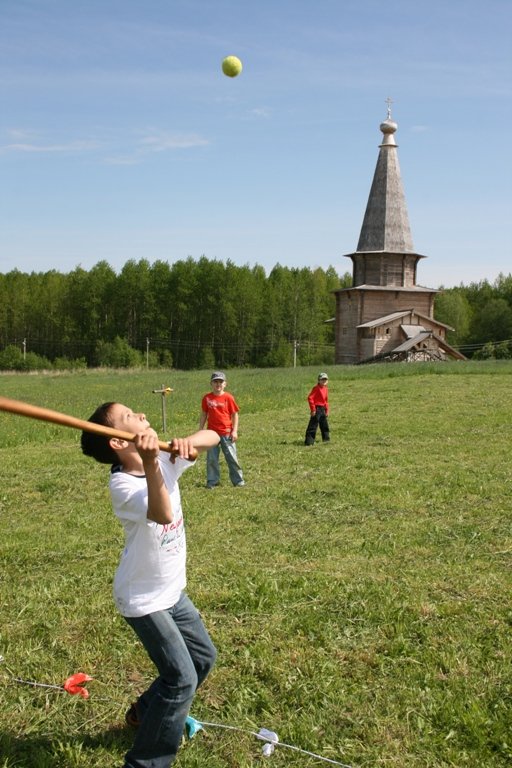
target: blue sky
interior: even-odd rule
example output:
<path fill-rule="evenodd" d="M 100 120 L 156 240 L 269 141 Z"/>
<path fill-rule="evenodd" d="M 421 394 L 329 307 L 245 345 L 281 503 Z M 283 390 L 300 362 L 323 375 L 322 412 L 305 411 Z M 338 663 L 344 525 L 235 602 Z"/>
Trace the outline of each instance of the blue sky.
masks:
<path fill-rule="evenodd" d="M 415 250 L 427 256 L 418 266 L 418 283 L 431 287 L 459 285 L 512 273 L 512 171 L 512 0 L 429 0 L 105 0 L 0 0 L 0 272 L 88 269 L 104 259 L 118 272 L 128 259 L 172 262 L 192 256 L 261 266 L 335 267 L 340 274 L 352 268 L 345 256 L 356 248 L 376 162 L 388 95 L 393 100 L 392 117 L 399 124 L 396 139 Z M 220 61 L 227 54 L 239 55 L 245 67 L 237 79 L 222 75 Z"/>

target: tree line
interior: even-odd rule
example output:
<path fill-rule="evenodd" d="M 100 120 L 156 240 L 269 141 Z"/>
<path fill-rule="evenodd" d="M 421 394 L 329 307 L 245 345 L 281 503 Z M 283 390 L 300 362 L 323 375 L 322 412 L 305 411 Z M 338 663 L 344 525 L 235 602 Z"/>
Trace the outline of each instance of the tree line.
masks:
<path fill-rule="evenodd" d="M 512 274 L 506 275 L 500 274 L 494 282 L 485 280 L 443 290 L 435 298 L 435 318 L 451 326 L 455 330 L 447 332 L 447 341 L 467 356 L 475 359 L 496 358 L 512 358 Z"/>
<path fill-rule="evenodd" d="M 139 366 L 176 368 L 251 367 L 327 364 L 334 362 L 334 339 L 335 289 L 352 286 L 351 273 L 339 275 L 334 268 L 290 268 L 277 265 L 267 274 L 262 266 L 241 266 L 204 257 L 173 262 L 128 261 L 118 274 L 103 260 L 88 271 L 78 267 L 65 275 L 54 270 L 29 274 L 16 270 L 0 275 L 0 370 L 110 366 L 115 367 Z M 435 318 L 455 329 L 447 334 L 447 341 L 469 357 L 512 357 L 512 276 L 500 275 L 494 283 L 485 281 L 443 290 L 435 298 Z"/>
<path fill-rule="evenodd" d="M 52 271 L 26 274 L 16 270 L 0 275 L 0 369 L 111 365 L 115 367 L 142 365 L 181 368 L 287 366 L 294 360 L 299 365 L 333 362 L 334 356 L 334 324 L 335 302 L 333 291 L 351 283 L 351 275 L 340 277 L 334 269 L 289 268 L 276 265 L 267 276 L 262 266 L 239 266 L 203 257 L 197 260 L 191 258 L 174 262 L 128 261 L 118 274 L 103 260 L 88 271 L 78 267 L 68 274 Z"/>

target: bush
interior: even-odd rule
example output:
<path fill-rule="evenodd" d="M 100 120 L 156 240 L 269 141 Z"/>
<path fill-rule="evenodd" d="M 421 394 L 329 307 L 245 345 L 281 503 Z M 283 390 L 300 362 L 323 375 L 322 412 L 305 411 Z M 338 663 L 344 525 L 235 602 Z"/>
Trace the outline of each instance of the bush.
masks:
<path fill-rule="evenodd" d="M 512 356 L 512 346 L 510 342 L 504 341 L 496 345 L 495 350 L 495 355 L 496 359 L 510 359 Z"/>
<path fill-rule="evenodd" d="M 216 365 L 215 356 L 212 348 L 208 346 L 202 348 L 199 355 L 198 366 L 199 370 L 215 369 Z"/>
<path fill-rule="evenodd" d="M 0 369 L 4 370 L 30 372 L 28 371 L 51 369 L 52 365 L 48 359 L 33 352 L 28 352 L 25 354 L 15 345 L 8 345 L 0 354 Z"/>
<path fill-rule="evenodd" d="M 326 346 L 320 347 L 315 346 L 304 349 L 299 348 L 299 352 L 297 356 L 297 364 L 300 366 L 306 366 L 315 365 L 321 367 L 326 367 L 334 364 L 334 346 L 324 345 Z"/>
<path fill-rule="evenodd" d="M 275 348 L 264 355 L 260 363 L 261 367 L 289 367 L 293 361 L 293 352 L 291 343 L 287 343 L 286 341 L 281 341 Z"/>
<path fill-rule="evenodd" d="M 171 351 L 166 349 L 160 352 L 159 354 L 160 366 L 163 368 L 167 368 L 171 369 L 173 365 L 173 359 Z"/>
<path fill-rule="evenodd" d="M 58 357 L 53 362 L 52 368 L 58 371 L 87 369 L 87 362 L 85 358 L 71 359 L 66 358 Z"/>
<path fill-rule="evenodd" d="M 114 342 L 99 341 L 96 348 L 97 365 L 101 366 L 117 368 L 122 368 L 141 367 L 144 363 L 144 357 L 142 353 L 130 346 L 126 340 L 116 336 Z"/>
<path fill-rule="evenodd" d="M 20 370 L 24 371 L 47 370 L 51 369 L 52 365 L 48 358 L 36 354 L 32 352 L 27 352 L 23 360 L 23 364 Z"/>
<path fill-rule="evenodd" d="M 512 343 L 508 341 L 503 341 L 496 344 L 492 342 L 487 342 L 481 349 L 476 351 L 472 358 L 475 360 L 500 359 L 512 359 Z"/>
<path fill-rule="evenodd" d="M 0 370 L 22 370 L 23 360 L 23 355 L 20 349 L 14 345 L 10 345 L 0 352 Z"/>

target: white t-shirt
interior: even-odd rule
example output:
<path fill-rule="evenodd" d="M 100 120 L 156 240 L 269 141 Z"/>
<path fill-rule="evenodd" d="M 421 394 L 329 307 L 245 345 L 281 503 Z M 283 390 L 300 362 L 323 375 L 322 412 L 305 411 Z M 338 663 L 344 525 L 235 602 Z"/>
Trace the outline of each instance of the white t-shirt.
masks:
<path fill-rule="evenodd" d="M 168 453 L 162 452 L 158 458 L 165 484 L 169 490 L 173 519 L 171 523 L 162 525 L 147 519 L 148 494 L 145 476 L 134 476 L 114 467 L 110 479 L 110 490 L 114 512 L 121 522 L 125 533 L 125 546 L 114 579 L 114 598 L 117 608 L 123 616 L 137 617 L 172 607 L 178 600 L 186 584 L 186 541 L 178 478 L 194 463 L 178 458 L 172 464 Z"/>

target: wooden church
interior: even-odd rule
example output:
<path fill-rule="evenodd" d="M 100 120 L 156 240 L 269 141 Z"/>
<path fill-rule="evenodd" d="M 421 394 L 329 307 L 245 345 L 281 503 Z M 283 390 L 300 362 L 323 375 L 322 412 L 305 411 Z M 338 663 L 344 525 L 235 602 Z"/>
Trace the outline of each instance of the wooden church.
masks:
<path fill-rule="evenodd" d="M 402 183 L 394 134 L 398 131 L 388 106 L 388 117 L 380 126 L 383 137 L 356 252 L 346 255 L 353 263 L 353 287 L 336 291 L 335 362 L 339 364 L 357 364 L 367 362 L 466 359 L 446 342 L 446 332 L 450 327 L 434 319 L 434 298 L 438 291 L 417 284 L 417 265 L 424 256 L 415 252 L 412 239 Z"/>

